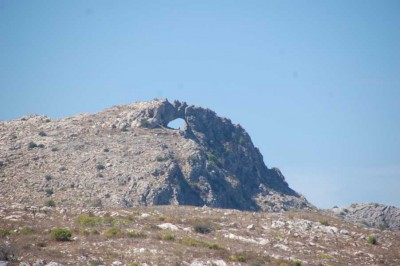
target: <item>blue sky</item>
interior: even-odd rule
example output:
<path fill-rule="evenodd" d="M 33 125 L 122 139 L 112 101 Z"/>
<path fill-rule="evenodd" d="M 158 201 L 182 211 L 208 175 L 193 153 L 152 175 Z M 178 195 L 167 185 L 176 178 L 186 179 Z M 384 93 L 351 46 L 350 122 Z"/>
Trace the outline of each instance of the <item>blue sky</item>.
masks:
<path fill-rule="evenodd" d="M 0 0 L 0 120 L 17 118 L 26 114 L 44 114 L 57 118 L 85 112 L 93 113 L 110 106 L 157 98 L 177 99 L 210 108 L 244 126 L 262 153 L 268 167 L 279 166 L 291 187 L 303 194 L 318 207 L 342 206 L 355 202 L 379 202 L 400 207 L 400 29 L 400 1 L 129 1 L 22 1 Z"/>

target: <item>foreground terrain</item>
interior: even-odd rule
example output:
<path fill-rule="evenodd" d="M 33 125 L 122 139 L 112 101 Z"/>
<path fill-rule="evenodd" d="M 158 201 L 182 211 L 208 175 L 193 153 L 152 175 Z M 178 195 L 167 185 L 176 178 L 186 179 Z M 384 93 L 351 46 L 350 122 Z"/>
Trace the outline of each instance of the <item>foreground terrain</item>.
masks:
<path fill-rule="evenodd" d="M 400 233 L 357 226 L 332 217 L 312 211 L 295 211 L 280 213 L 249 212 L 227 209 L 217 209 L 205 207 L 165 206 L 140 207 L 127 209 L 73 208 L 68 210 L 66 215 L 62 214 L 62 208 L 54 207 L 27 207 L 19 204 L 0 206 L 0 261 L 8 260 L 9 265 L 47 265 L 206 265 L 382 265 L 400 265 Z M 72 234 L 64 239 L 54 240 L 55 228 L 67 228 Z"/>

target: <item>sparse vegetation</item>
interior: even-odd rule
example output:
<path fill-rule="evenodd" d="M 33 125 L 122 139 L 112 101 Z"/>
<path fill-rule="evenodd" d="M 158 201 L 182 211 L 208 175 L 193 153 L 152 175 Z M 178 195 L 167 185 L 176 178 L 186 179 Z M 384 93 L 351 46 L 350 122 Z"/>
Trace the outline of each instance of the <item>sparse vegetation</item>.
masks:
<path fill-rule="evenodd" d="M 167 161 L 169 158 L 166 154 L 166 156 L 157 155 L 159 156 L 156 156 L 156 161 L 161 162 Z"/>
<path fill-rule="evenodd" d="M 44 202 L 44 206 L 51 207 L 55 207 L 56 205 L 55 201 L 51 199 L 49 200 L 47 200 Z"/>
<path fill-rule="evenodd" d="M 141 128 L 142 127 L 149 127 L 150 124 L 147 118 L 142 118 L 140 121 Z"/>
<path fill-rule="evenodd" d="M 7 236 L 11 234 L 11 231 L 7 229 L 1 229 L 0 227 L 0 237 L 2 237 Z"/>
<path fill-rule="evenodd" d="M 48 135 L 44 132 L 44 131 L 40 131 L 39 134 L 39 136 L 44 137 Z"/>
<path fill-rule="evenodd" d="M 131 230 L 127 232 L 127 236 L 133 238 L 140 238 L 145 237 L 145 234 L 141 231 L 135 230 Z"/>
<path fill-rule="evenodd" d="M 203 234 L 207 234 L 213 231 L 213 227 L 208 223 L 202 222 L 198 222 L 200 223 L 196 223 L 193 227 L 193 228 L 195 232 Z"/>
<path fill-rule="evenodd" d="M 37 147 L 40 148 L 45 148 L 45 145 L 43 144 L 38 144 Z"/>
<path fill-rule="evenodd" d="M 121 230 L 121 229 L 114 227 L 109 229 L 104 232 L 104 236 L 108 238 L 117 237 L 121 237 L 123 234 Z"/>
<path fill-rule="evenodd" d="M 104 170 L 105 168 L 105 166 L 101 164 L 97 164 L 96 167 L 97 170 Z"/>
<path fill-rule="evenodd" d="M 51 237 L 53 240 L 60 241 L 70 241 L 72 236 L 71 232 L 69 229 L 63 228 L 56 228 L 51 231 Z"/>
<path fill-rule="evenodd" d="M 49 181 L 53 179 L 54 178 L 50 175 L 46 175 L 45 177 L 46 181 Z"/>
<path fill-rule="evenodd" d="M 329 226 L 330 225 L 328 221 L 326 220 L 320 220 L 320 224 L 325 226 Z"/>
<path fill-rule="evenodd" d="M 374 236 L 369 236 L 367 239 L 368 243 L 372 245 L 376 245 L 377 243 L 377 238 Z"/>
<path fill-rule="evenodd" d="M 246 262 L 246 257 L 243 255 L 230 255 L 228 259 L 233 262 Z"/>
<path fill-rule="evenodd" d="M 192 238 L 186 237 L 181 240 L 181 242 L 182 244 L 190 246 L 199 247 L 203 247 L 211 249 L 220 249 L 220 246 L 216 243 L 206 242 L 197 240 Z"/>
<path fill-rule="evenodd" d="M 53 189 L 49 188 L 50 189 L 46 189 L 45 192 L 47 196 L 50 196 L 54 194 L 54 193 Z"/>
<path fill-rule="evenodd" d="M 104 152 L 107 152 L 111 151 L 107 148 L 103 149 Z"/>
<path fill-rule="evenodd" d="M 18 232 L 23 235 L 27 235 L 32 233 L 34 232 L 33 228 L 29 227 L 25 227 L 23 228 Z"/>
<path fill-rule="evenodd" d="M 165 233 L 161 235 L 160 238 L 161 240 L 170 241 L 174 241 L 175 239 L 175 235 L 171 233 Z"/>
<path fill-rule="evenodd" d="M 38 146 L 35 142 L 31 142 L 28 144 L 28 148 L 31 149 L 38 147 Z"/>

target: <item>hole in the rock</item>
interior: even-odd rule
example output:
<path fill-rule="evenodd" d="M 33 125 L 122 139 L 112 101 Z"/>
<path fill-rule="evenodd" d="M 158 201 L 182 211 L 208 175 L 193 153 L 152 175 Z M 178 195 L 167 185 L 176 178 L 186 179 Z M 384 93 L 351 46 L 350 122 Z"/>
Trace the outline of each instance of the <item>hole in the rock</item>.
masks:
<path fill-rule="evenodd" d="M 180 118 L 178 118 L 168 123 L 168 127 L 174 129 L 178 130 L 176 129 L 184 130 L 185 128 L 186 123 L 184 119 Z"/>

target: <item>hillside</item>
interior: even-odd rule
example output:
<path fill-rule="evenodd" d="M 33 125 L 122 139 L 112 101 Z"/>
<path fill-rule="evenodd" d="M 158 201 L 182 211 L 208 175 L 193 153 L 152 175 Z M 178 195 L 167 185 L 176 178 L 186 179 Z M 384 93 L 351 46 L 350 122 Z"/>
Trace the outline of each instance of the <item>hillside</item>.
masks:
<path fill-rule="evenodd" d="M 252 210 L 278 211 L 296 208 L 309 209 L 313 207 L 305 198 L 289 187 L 278 168 L 267 168 L 259 151 L 253 144 L 249 135 L 240 125 L 233 125 L 229 119 L 219 117 L 211 110 L 178 102 L 171 103 L 166 100 L 151 101 L 113 107 L 95 114 L 83 114 L 57 120 L 53 120 L 45 116 L 32 115 L 9 121 L 0 122 L 0 197 L 1 202 L 18 203 L 26 205 L 39 205 L 50 199 L 54 200 L 59 206 L 102 207 L 128 207 L 158 205 L 189 205 Z M 184 119 L 187 127 L 182 130 L 168 128 L 168 122 L 178 118 Z"/>
<path fill-rule="evenodd" d="M 66 221 L 60 213 L 61 208 L 53 207 L 30 208 L 16 204 L 6 207 L 0 206 L 0 260 L 10 260 L 1 265 L 26 265 L 19 262 L 41 265 L 128 265 L 189 265 L 193 266 L 210 265 L 275 265 L 279 266 L 318 265 L 400 265 L 400 233 L 357 226 L 313 211 L 292 211 L 276 213 L 251 212 L 203 207 L 165 206 L 140 207 L 125 209 L 90 209 L 74 208 L 68 209 Z M 58 241 L 52 238 L 52 233 L 57 228 L 66 228 L 73 234 L 65 241 Z"/>

